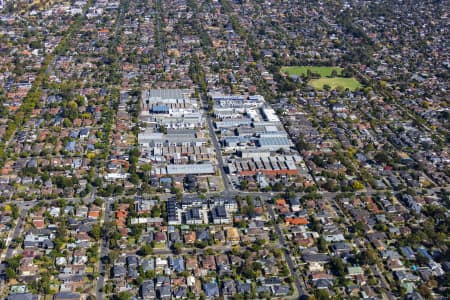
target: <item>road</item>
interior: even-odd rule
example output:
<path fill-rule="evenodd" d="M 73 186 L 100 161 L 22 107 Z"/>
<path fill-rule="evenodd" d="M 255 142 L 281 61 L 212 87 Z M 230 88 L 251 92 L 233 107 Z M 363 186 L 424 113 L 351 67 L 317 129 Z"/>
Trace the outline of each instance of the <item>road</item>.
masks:
<path fill-rule="evenodd" d="M 103 291 L 105 280 L 105 276 L 107 276 L 107 273 L 105 269 L 105 265 L 103 261 L 103 257 L 107 256 L 109 252 L 109 241 L 105 239 L 104 238 L 101 242 L 100 253 L 100 258 L 98 270 L 99 270 L 99 277 L 97 281 L 96 299 L 101 300 L 103 296 Z M 110 220 L 111 208 L 112 202 L 111 198 L 106 201 L 105 202 L 104 206 L 105 206 L 103 218 L 103 224 L 107 224 Z M 102 225 L 102 229 L 103 231 L 103 227 Z"/>
<path fill-rule="evenodd" d="M 271 217 L 274 221 L 274 227 L 279 239 L 279 243 L 283 248 L 284 255 L 291 274 L 294 276 L 294 282 L 297 290 L 299 294 L 299 298 L 305 295 L 305 287 L 301 282 L 297 273 L 292 259 L 288 250 L 288 248 L 286 242 L 285 242 L 283 233 L 280 229 L 276 221 L 276 219 L 272 206 L 272 204 L 267 204 L 268 211 Z"/>
<path fill-rule="evenodd" d="M 264 200 L 271 198 L 277 195 L 283 193 L 272 192 L 274 193 L 260 192 L 250 192 L 234 190 L 231 186 L 228 181 L 224 181 L 228 183 L 228 189 L 221 193 L 214 192 L 212 193 L 206 193 L 206 196 L 212 196 L 210 197 L 219 196 L 232 197 L 238 195 L 247 195 L 253 197 L 259 197 Z M 51 203 L 57 200 L 54 199 L 43 199 L 39 200 L 25 201 L 22 200 L 8 201 L 0 203 L 0 207 L 3 207 L 7 204 L 12 203 L 16 204 L 19 208 L 23 209 L 27 209 L 33 207 L 39 203 Z M 95 199 L 94 193 L 92 193 L 91 196 L 83 198 L 63 198 L 69 203 L 75 203 L 81 200 L 85 203 L 92 203 Z M 394 193 L 395 194 L 400 193 L 403 191 L 385 190 L 369 190 L 367 191 L 360 191 L 359 193 L 368 195 L 382 194 L 388 192 Z M 336 195 L 341 194 L 340 192 L 328 192 L 324 191 L 318 193 L 325 199 L 330 199 L 335 198 Z M 450 193 L 450 186 L 440 187 L 442 186 L 428 189 L 429 193 L 427 194 L 439 192 L 442 189 Z M 166 200 L 171 197 L 171 195 L 163 194 L 157 194 L 161 199 Z M 113 201 L 121 198 L 124 196 L 113 196 Z M 305 193 L 298 193 L 298 196 L 301 197 L 305 195 Z M 418 193 L 422 189 L 415 189 Z M 147 196 L 151 197 L 157 195 L 153 194 Z M 225 173 L 224 180 L 228 179 Z M 198 194 L 192 193 L 193 196 Z M 185 195 L 189 195 L 186 192 Z"/>
<path fill-rule="evenodd" d="M 100 222 L 102 232 L 101 237 L 99 254 L 99 258 L 98 271 L 99 273 L 97 281 L 96 290 L 96 300 L 102 300 L 104 292 L 103 291 L 105 282 L 105 278 L 108 275 L 102 258 L 108 256 L 109 252 L 109 241 L 103 237 L 104 227 L 110 220 L 111 206 L 115 198 L 107 198 L 104 204 L 103 214 L 103 218 Z M 114 29 L 114 33 L 113 35 L 114 39 L 112 45 L 110 45 L 110 51 L 114 53 L 119 42 L 121 26 L 128 7 L 129 1 L 120 1 L 120 5 Z M 90 200 L 94 202 L 96 195 L 96 189 L 94 189 L 90 196 Z M 110 75 L 113 75 L 113 69 L 110 70 Z"/>
<path fill-rule="evenodd" d="M 169 256 L 174 255 L 190 255 L 196 253 L 194 254 L 200 255 L 202 254 L 206 251 L 210 249 L 216 252 L 223 253 L 230 251 L 232 248 L 229 246 L 211 246 L 203 249 L 193 248 L 184 248 L 182 249 L 180 254 L 175 254 L 173 250 L 165 248 L 154 248 L 153 250 L 153 254 L 156 255 L 165 255 Z"/>
<path fill-rule="evenodd" d="M 224 190 L 225 194 L 229 193 L 233 188 L 232 188 L 228 177 L 225 172 L 224 167 L 224 163 L 222 155 L 221 148 L 218 142 L 214 129 L 211 118 L 209 114 L 210 113 L 206 113 L 206 118 L 209 131 L 209 134 L 214 146 L 216 153 L 218 164 L 220 171 L 224 184 Z M 207 106 L 208 105 L 206 100 L 207 96 L 206 95 L 202 95 L 203 106 L 205 111 L 208 111 Z"/>
<path fill-rule="evenodd" d="M 11 237 L 8 235 L 5 246 L 7 251 L 3 251 L 0 257 L 0 261 L 2 265 L 3 266 L 4 266 L 5 261 L 4 263 L 5 258 L 9 258 L 14 256 L 15 247 L 10 247 L 11 242 L 16 240 L 19 236 L 22 229 L 23 224 L 27 214 L 27 208 L 23 209 L 22 209 L 16 224 L 15 228 Z M 2 285 L 0 288 L 0 292 L 3 293 L 3 290 L 5 286 Z M 4 270 L 2 266 L 2 272 L 3 274 Z"/>
<path fill-rule="evenodd" d="M 376 264 L 369 267 L 371 268 L 373 274 L 380 279 L 380 285 L 383 289 L 388 290 L 390 289 L 390 287 L 386 280 L 384 276 L 380 271 L 377 265 Z"/>
<path fill-rule="evenodd" d="M 12 241 L 14 241 L 18 238 L 20 233 L 27 213 L 27 209 L 22 209 L 19 217 L 16 224 L 12 237 L 8 237 L 6 241 L 6 252 L 3 252 L 0 258 L 1 258 L 2 263 L 5 258 L 8 258 L 13 256 L 15 248 L 11 248 L 9 247 Z"/>
<path fill-rule="evenodd" d="M 164 45 L 163 41 L 161 21 L 162 11 L 162 4 L 161 0 L 157 0 L 156 3 L 156 10 L 154 14 L 155 19 L 156 17 L 157 27 L 158 31 L 157 29 L 158 36 L 157 38 L 159 43 L 160 61 L 163 62 L 164 62 L 165 56 Z"/>

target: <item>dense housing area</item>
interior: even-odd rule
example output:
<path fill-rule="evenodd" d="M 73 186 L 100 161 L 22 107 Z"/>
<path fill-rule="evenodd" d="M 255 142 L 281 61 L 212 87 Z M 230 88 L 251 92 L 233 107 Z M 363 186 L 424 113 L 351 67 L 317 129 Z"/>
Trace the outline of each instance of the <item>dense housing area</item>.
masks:
<path fill-rule="evenodd" d="M 0 0 L 0 298 L 9 300 L 252 299 L 447 299 L 450 295 L 450 207 L 449 104 L 449 5 L 447 1 L 363 1 L 149 0 Z"/>

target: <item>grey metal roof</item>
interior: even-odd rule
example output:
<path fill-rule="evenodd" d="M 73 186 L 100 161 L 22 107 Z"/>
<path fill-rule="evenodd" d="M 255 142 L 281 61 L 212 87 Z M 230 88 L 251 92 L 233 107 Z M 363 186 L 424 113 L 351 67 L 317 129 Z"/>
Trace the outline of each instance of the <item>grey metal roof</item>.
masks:
<path fill-rule="evenodd" d="M 10 300 L 37 300 L 38 298 L 38 296 L 37 295 L 33 295 L 30 293 L 20 293 L 16 294 L 10 295 L 5 299 Z"/>
<path fill-rule="evenodd" d="M 263 147 L 266 146 L 290 145 L 289 140 L 287 137 L 283 137 L 281 136 L 279 137 L 268 137 L 260 138 L 258 141 L 259 146 Z"/>
<path fill-rule="evenodd" d="M 164 99 L 176 99 L 189 98 L 192 92 L 192 90 L 188 89 L 158 89 L 156 90 L 149 90 L 148 93 L 148 98 L 157 97 Z"/>
<path fill-rule="evenodd" d="M 180 174 L 211 174 L 215 172 L 213 167 L 211 163 L 207 163 L 203 164 L 199 164 L 177 165 L 168 165 L 167 168 L 167 174 L 171 175 Z"/>

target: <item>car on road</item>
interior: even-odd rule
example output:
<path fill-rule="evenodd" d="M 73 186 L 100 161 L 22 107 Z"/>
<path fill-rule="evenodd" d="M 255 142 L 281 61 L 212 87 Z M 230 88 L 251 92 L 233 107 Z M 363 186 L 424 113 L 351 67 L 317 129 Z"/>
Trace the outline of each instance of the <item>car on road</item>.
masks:
<path fill-rule="evenodd" d="M 16 241 L 12 241 L 9 246 L 10 249 L 15 249 L 17 246 L 17 242 Z"/>

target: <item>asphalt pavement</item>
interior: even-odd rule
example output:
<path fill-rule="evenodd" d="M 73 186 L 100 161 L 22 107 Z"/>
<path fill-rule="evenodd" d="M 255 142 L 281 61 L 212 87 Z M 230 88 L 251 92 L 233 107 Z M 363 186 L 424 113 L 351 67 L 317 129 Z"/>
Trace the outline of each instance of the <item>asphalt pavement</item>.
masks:
<path fill-rule="evenodd" d="M 284 236 L 278 225 L 276 221 L 275 215 L 271 204 L 267 204 L 268 211 L 274 221 L 274 227 L 279 239 L 279 243 L 283 248 L 283 250 L 286 260 L 288 266 L 291 274 L 292 275 L 294 276 L 294 282 L 299 295 L 299 298 L 306 294 L 305 292 L 305 288 L 302 284 L 298 275 L 298 274 L 295 269 L 295 266 L 292 259 L 289 251 L 288 250 L 287 245 L 284 239 Z"/>
<path fill-rule="evenodd" d="M 214 131 L 214 127 L 210 116 L 209 113 L 206 113 L 206 118 L 209 131 L 209 134 L 214 146 L 220 171 L 224 184 L 224 188 L 225 192 L 228 192 L 232 190 L 232 188 L 228 177 L 225 172 L 224 167 L 224 163 L 222 155 L 221 148 L 218 142 L 216 135 Z M 205 111 L 207 111 L 206 106 L 207 106 L 206 99 L 207 95 L 201 95 L 202 99 L 204 107 L 205 107 Z"/>
<path fill-rule="evenodd" d="M 99 267 L 98 269 L 100 273 L 97 281 L 96 294 L 96 298 L 97 300 L 101 300 L 103 296 L 103 291 L 105 280 L 105 276 L 107 276 L 107 270 L 105 269 L 105 265 L 103 262 L 102 258 L 108 255 L 109 251 L 109 241 L 108 241 L 104 239 L 101 241 L 100 254 L 100 258 Z M 103 219 L 102 229 L 103 231 L 103 226 L 110 221 L 110 216 L 111 210 L 112 200 L 108 199 L 105 203 L 105 207 Z"/>
<path fill-rule="evenodd" d="M 19 217 L 14 231 L 9 243 L 7 241 L 7 249 L 5 258 L 7 258 L 12 257 L 14 253 L 15 247 L 9 247 L 9 245 L 19 237 L 23 224 L 25 218 L 27 213 L 27 209 L 22 209 Z"/>

